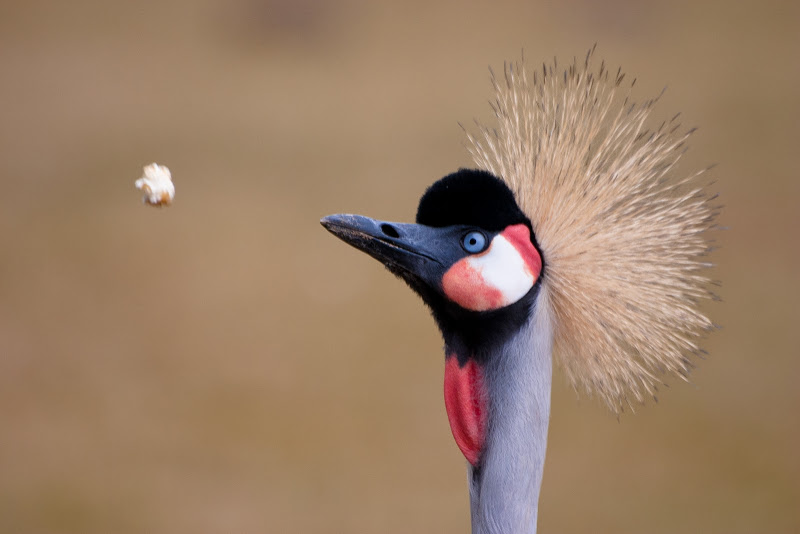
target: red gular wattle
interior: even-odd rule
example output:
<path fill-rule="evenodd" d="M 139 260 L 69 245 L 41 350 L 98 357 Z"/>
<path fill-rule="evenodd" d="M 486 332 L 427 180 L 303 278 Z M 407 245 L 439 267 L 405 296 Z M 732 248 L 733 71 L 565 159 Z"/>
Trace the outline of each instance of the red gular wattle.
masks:
<path fill-rule="evenodd" d="M 473 466 L 477 466 L 485 441 L 488 400 L 485 386 L 482 366 L 473 359 L 468 359 L 463 366 L 459 365 L 458 359 L 455 355 L 451 355 L 446 358 L 444 378 L 444 389 L 445 405 L 452 433 L 459 448 L 466 458 Z"/>

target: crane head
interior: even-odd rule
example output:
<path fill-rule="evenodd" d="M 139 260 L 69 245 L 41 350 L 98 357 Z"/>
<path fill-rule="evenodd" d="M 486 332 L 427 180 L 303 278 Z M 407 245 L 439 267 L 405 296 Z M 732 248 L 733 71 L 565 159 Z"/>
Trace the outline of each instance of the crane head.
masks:
<path fill-rule="evenodd" d="M 485 171 L 462 169 L 439 180 L 428 189 L 420 200 L 415 224 L 386 222 L 358 215 L 332 215 L 321 220 L 322 225 L 339 238 L 383 263 L 389 270 L 406 281 L 432 309 L 441 326 L 451 325 L 453 319 L 461 320 L 470 315 L 476 318 L 504 309 L 524 299 L 536 286 L 542 272 L 543 262 L 529 221 L 517 204 L 511 191 L 502 180 Z"/>

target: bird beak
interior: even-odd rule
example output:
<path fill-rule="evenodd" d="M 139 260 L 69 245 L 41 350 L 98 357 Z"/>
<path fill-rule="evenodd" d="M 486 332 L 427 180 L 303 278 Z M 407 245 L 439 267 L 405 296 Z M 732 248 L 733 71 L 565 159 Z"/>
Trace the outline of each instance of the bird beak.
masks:
<path fill-rule="evenodd" d="M 442 245 L 448 242 L 448 230 L 416 224 L 385 222 L 358 215 L 342 214 L 324 217 L 320 222 L 330 232 L 347 243 L 375 258 L 396 274 L 405 277 L 411 275 L 431 285 L 439 286 L 445 269 L 442 259 L 442 254 L 448 247 Z"/>

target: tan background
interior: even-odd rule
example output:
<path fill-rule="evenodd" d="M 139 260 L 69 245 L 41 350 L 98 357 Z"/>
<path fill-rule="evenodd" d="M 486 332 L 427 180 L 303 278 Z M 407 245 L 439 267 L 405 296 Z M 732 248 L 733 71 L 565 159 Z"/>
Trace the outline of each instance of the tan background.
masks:
<path fill-rule="evenodd" d="M 725 209 L 722 248 L 716 255 L 724 303 L 707 308 L 724 329 L 706 343 L 710 354 L 687 385 L 678 382 L 655 404 L 617 421 L 596 402 L 577 398 L 557 373 L 540 519 L 541 532 L 689 533 L 800 532 L 800 397 L 798 147 L 800 60 L 797 2 L 634 2 L 472 3 L 246 0 L 83 2 L 2 2 L 0 11 L 0 532 L 17 533 L 468 532 L 464 462 L 451 439 L 443 408 L 441 339 L 419 300 L 380 266 L 327 235 L 316 221 L 330 212 L 357 212 L 392 220 L 411 220 L 421 191 L 433 180 L 469 162 L 457 122 L 489 118 L 487 66 L 518 58 L 521 47 L 532 61 L 580 56 L 596 41 L 599 55 L 636 77 L 641 99 L 670 87 L 655 115 L 660 119 L 682 110 L 685 123 L 700 126 L 686 161 L 696 168 L 713 162 Z M 132 183 L 151 160 L 171 166 L 178 191 L 174 207 L 160 211 L 143 206 Z"/>

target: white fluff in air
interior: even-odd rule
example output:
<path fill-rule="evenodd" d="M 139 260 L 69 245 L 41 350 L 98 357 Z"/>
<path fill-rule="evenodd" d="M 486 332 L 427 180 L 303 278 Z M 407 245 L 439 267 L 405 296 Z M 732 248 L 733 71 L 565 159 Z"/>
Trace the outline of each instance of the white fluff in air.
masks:
<path fill-rule="evenodd" d="M 171 178 L 170 170 L 165 166 L 154 163 L 144 167 L 144 175 L 135 182 L 136 188 L 144 192 L 143 202 L 153 206 L 167 206 L 171 204 L 175 194 L 175 188 Z"/>

